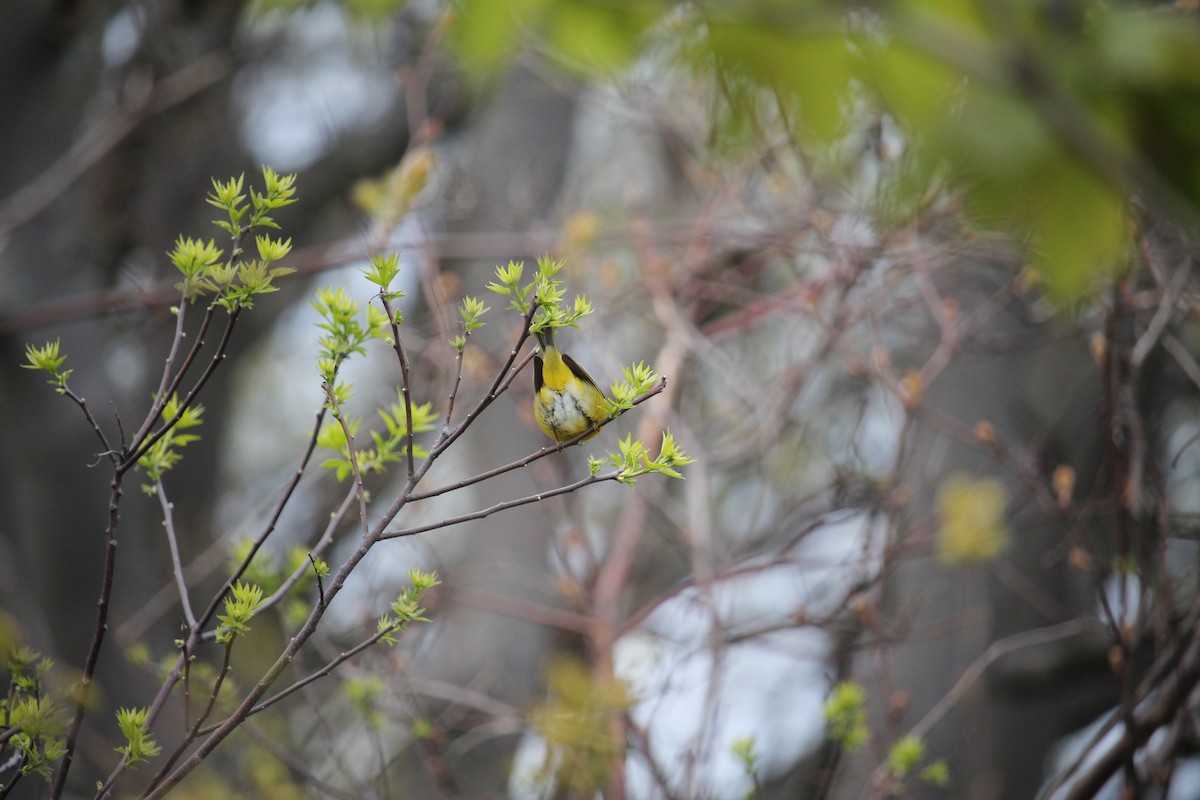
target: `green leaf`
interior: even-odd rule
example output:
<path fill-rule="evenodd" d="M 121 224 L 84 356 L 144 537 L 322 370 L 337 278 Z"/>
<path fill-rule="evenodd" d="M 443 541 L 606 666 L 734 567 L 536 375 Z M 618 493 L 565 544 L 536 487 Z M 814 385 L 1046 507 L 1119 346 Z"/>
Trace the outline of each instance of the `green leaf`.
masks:
<path fill-rule="evenodd" d="M 1079 297 L 1092 287 L 1098 279 L 1111 278 L 1126 261 L 1130 244 L 1131 222 L 1125 200 L 1115 189 L 1073 159 L 1067 158 L 1045 168 L 1035 183 L 1036 208 L 1033 219 L 1033 261 L 1044 273 L 1050 293 L 1059 300 L 1071 300 Z"/>
<path fill-rule="evenodd" d="M 532 22 L 540 19 L 542 13 L 550 4 L 550 0 L 464 0 L 450 32 L 450 43 L 462 62 L 477 79 L 490 75 L 514 54 L 523 39 L 522 34 Z"/>
<path fill-rule="evenodd" d="M 126 745 L 115 748 L 116 751 L 123 754 L 131 767 L 141 762 L 160 755 L 161 749 L 147 730 L 148 708 L 120 708 L 117 712 L 118 727 L 126 740 Z"/>
<path fill-rule="evenodd" d="M 586 69 L 608 71 L 626 66 L 636 56 L 639 36 L 646 25 L 653 21 L 654 15 L 633 13 L 637 8 L 627 5 L 609 5 L 559 2 L 552 5 L 547 24 L 548 34 L 555 47 L 566 57 L 561 61 L 565 67 L 580 66 Z M 648 7 L 654 5 L 648 1 L 644 3 Z"/>
<path fill-rule="evenodd" d="M 765 23 L 736 20 L 710 21 L 709 28 L 709 44 L 720 68 L 729 69 L 748 76 L 759 85 L 768 87 L 797 102 L 799 114 L 799 123 L 821 143 L 830 143 L 844 129 L 842 108 L 847 102 L 847 90 L 855 74 L 846 36 L 838 32 L 801 32 Z"/>
<path fill-rule="evenodd" d="M 217 632 L 217 641 L 223 644 L 229 644 L 235 637 L 249 632 L 250 628 L 247 624 L 264 600 L 262 587 L 252 583 L 238 581 L 232 588 L 224 603 L 225 614 L 217 616 L 221 624 Z"/>
<path fill-rule="evenodd" d="M 963 473 L 954 473 L 946 478 L 939 489 L 937 501 L 940 524 L 935 545 L 938 558 L 948 566 L 989 562 L 999 557 L 1009 545 L 1009 537 L 1004 513 L 1008 495 L 1002 482 L 993 478 L 973 479 Z"/>
<path fill-rule="evenodd" d="M 21 365 L 22 368 L 43 370 L 55 376 L 59 375 L 59 369 L 66 359 L 67 355 L 60 355 L 60 340 L 57 339 L 53 342 L 48 342 L 40 348 L 30 345 L 26 345 L 26 359 L 28 363 Z"/>
<path fill-rule="evenodd" d="M 824 705 L 823 710 L 826 722 L 829 728 L 831 738 L 847 751 L 851 752 L 862 746 L 867 740 L 869 736 L 866 719 L 865 702 L 865 692 L 861 686 L 851 681 L 842 681 L 834 687 Z"/>
<path fill-rule="evenodd" d="M 483 302 L 471 296 L 465 296 L 459 309 L 460 316 L 463 322 L 465 332 L 469 334 L 473 331 L 483 326 L 483 324 L 480 319 L 490 308 L 486 307 Z"/>
<path fill-rule="evenodd" d="M 169 423 L 178 413 L 179 418 L 172 427 L 149 448 L 137 462 L 137 467 L 145 472 L 149 482 L 143 485 L 143 490 L 148 494 L 154 494 L 154 484 L 160 480 L 165 472 L 171 469 L 182 460 L 182 454 L 177 450 L 201 438 L 196 434 L 182 432 L 202 425 L 205 406 L 195 403 L 180 412 L 181 402 L 176 394 L 171 396 L 165 404 L 161 416 L 163 424 Z"/>
<path fill-rule="evenodd" d="M 919 777 L 921 781 L 932 786 L 943 789 L 949 786 L 951 779 L 949 767 L 944 759 L 940 759 L 930 764 L 921 770 Z"/>
<path fill-rule="evenodd" d="M 913 773 L 924 756 L 925 748 L 923 741 L 918 737 L 911 735 L 907 735 L 897 740 L 890 748 L 887 759 L 887 767 L 890 774 L 898 778 L 903 778 Z"/>
<path fill-rule="evenodd" d="M 377 285 L 383 290 L 387 290 L 392 282 L 399 272 L 401 263 L 399 255 L 395 252 L 391 252 L 385 255 L 373 255 L 369 257 L 369 267 L 361 271 L 368 281 Z"/>

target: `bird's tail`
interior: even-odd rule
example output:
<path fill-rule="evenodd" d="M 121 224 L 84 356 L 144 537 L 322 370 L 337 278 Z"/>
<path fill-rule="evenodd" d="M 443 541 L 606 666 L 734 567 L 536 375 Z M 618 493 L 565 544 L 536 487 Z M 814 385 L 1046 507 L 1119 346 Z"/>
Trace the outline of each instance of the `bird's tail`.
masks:
<path fill-rule="evenodd" d="M 553 328 L 548 327 L 540 331 L 535 332 L 535 336 L 538 342 L 540 351 L 544 352 L 549 348 L 555 348 L 554 337 L 554 332 Z"/>

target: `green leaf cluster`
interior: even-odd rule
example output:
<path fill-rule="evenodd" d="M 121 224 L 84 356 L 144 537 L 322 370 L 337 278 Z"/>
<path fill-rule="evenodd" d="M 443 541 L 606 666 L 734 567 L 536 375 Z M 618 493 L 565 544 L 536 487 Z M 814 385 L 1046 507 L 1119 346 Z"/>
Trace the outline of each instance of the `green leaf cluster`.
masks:
<path fill-rule="evenodd" d="M 629 367 L 622 368 L 623 380 L 615 381 L 610 387 L 609 397 L 605 401 L 605 408 L 610 416 L 615 417 L 630 409 L 638 397 L 654 388 L 661 378 L 650 367 L 643 362 L 639 362 Z"/>
<path fill-rule="evenodd" d="M 925 755 L 924 743 L 918 736 L 906 735 L 895 741 L 889 750 L 887 758 L 887 768 L 890 775 L 902 779 L 912 774 Z"/>
<path fill-rule="evenodd" d="M 14 648 L 11 653 L 7 666 L 10 672 L 12 682 L 18 693 L 36 694 L 41 692 L 44 679 L 53 666 L 53 661 L 27 646 L 22 645 Z"/>
<path fill-rule="evenodd" d="M 370 729 L 377 730 L 381 728 L 386 718 L 380 703 L 387 691 L 387 683 L 378 675 L 369 674 L 350 678 L 344 684 L 347 697 L 354 712 L 359 715 Z"/>
<path fill-rule="evenodd" d="M 390 284 L 399 273 L 400 259 L 398 253 L 392 252 L 385 255 L 372 255 L 369 259 L 369 267 L 361 271 L 365 278 L 380 287 L 380 296 L 389 303 L 406 295 L 402 292 L 390 289 Z M 398 310 L 393 322 L 398 325 L 403 321 Z"/>
<path fill-rule="evenodd" d="M 227 220 L 214 220 L 214 224 L 234 236 L 253 228 L 265 227 L 278 229 L 278 225 L 269 213 L 295 202 L 295 174 L 282 176 L 268 166 L 263 166 L 262 171 L 265 192 L 259 193 L 251 185 L 249 189 L 250 205 L 245 204 L 246 196 L 243 192 L 244 174 L 223 183 L 213 179 L 214 191 L 206 198 L 209 204 L 227 212 Z M 249 220 L 243 228 L 243 220 L 252 207 L 252 212 Z"/>
<path fill-rule="evenodd" d="M 355 203 L 387 227 L 396 227 L 416 204 L 429 183 L 429 178 L 438 163 L 435 151 L 427 147 L 416 147 L 408 152 L 397 166 L 378 179 L 362 179 L 355 184 L 352 194 Z"/>
<path fill-rule="evenodd" d="M 257 259 L 245 260 L 240 243 L 245 235 L 260 228 L 280 228 L 270 213 L 295 202 L 295 175 L 281 176 L 269 167 L 263 166 L 264 191 L 260 193 L 252 187 L 248 188 L 249 203 L 245 191 L 244 175 L 223 182 L 213 179 L 213 190 L 206 199 L 209 204 L 224 211 L 227 218 L 212 221 L 230 236 L 233 247 L 228 258 L 222 262 L 223 251 L 212 241 L 179 237 L 168 257 L 184 278 L 178 286 L 185 299 L 192 300 L 204 295 L 215 295 L 214 303 L 231 312 L 238 308 L 251 308 L 255 296 L 277 291 L 274 280 L 291 273 L 293 269 L 270 266 L 290 253 L 292 240 L 259 235 L 255 239 Z"/>
<path fill-rule="evenodd" d="M 510 297 L 510 302 L 508 308 L 524 314 L 528 314 L 536 284 L 532 282 L 524 286 L 521 285 L 525 267 L 524 261 L 509 261 L 507 265 L 501 265 L 496 267 L 496 281 L 487 283 L 486 288 L 494 293 Z"/>
<path fill-rule="evenodd" d="M 639 46 L 652 27 L 678 4 L 657 0 L 617 0 L 601 3 L 561 0 L 557 2 L 542 0 L 463 0 L 451 31 L 451 44 L 471 74 L 481 79 L 495 74 L 498 66 L 515 55 L 523 37 L 532 31 L 541 38 L 541 49 L 565 68 L 575 71 L 611 71 L 628 65 L 637 54 Z"/>
<path fill-rule="evenodd" d="M 824 704 L 823 711 L 831 738 L 848 752 L 852 752 L 865 744 L 869 737 L 865 705 L 866 693 L 860 685 L 851 681 L 844 681 L 837 684 Z"/>
<path fill-rule="evenodd" d="M 547 696 L 530 714 L 529 723 L 546 742 L 546 757 L 535 779 L 551 783 L 572 796 L 591 796 L 604 786 L 611 760 L 624 752 L 625 740 L 615 735 L 610 722 L 613 715 L 625 713 L 633 700 L 628 687 L 621 681 L 596 675 L 575 657 L 559 656 L 551 660 L 546 670 Z"/>
<path fill-rule="evenodd" d="M 161 749 L 147 729 L 148 709 L 144 708 L 119 708 L 116 715 L 120 731 L 127 743 L 114 749 L 125 757 L 130 767 L 161 754 Z"/>
<path fill-rule="evenodd" d="M 386 471 L 387 464 L 400 462 L 407 454 L 408 428 L 403 398 L 398 391 L 398 400 L 386 408 L 378 408 L 377 413 L 385 425 L 385 432 L 371 431 L 374 447 L 356 449 L 359 470 L 363 474 Z M 334 470 L 338 480 L 343 481 L 353 473 L 353 465 L 349 459 L 349 445 L 343 425 L 338 420 L 331 420 L 323 425 L 317 440 L 319 446 L 334 451 L 337 455 L 322 462 L 321 467 Z M 438 415 L 433 411 L 432 403 L 423 403 L 411 406 L 413 435 L 433 430 Z M 356 438 L 363 422 L 360 418 L 345 421 L 351 436 Z M 423 458 L 428 452 L 425 448 L 414 444 L 413 451 L 414 458 Z"/>
<path fill-rule="evenodd" d="M 1069 24 L 1049 26 L 1032 1 L 1018 0 L 1008 15 L 987 15 L 974 0 L 897 0 L 870 18 L 848 19 L 836 3 L 805 3 L 781 13 L 701 11 L 689 18 L 694 42 L 689 67 L 716 87 L 713 144 L 761 146 L 761 130 L 771 122 L 787 127 L 802 156 L 836 162 L 846 137 L 862 123 L 862 109 L 883 110 L 904 130 L 902 151 L 879 174 L 883 215 L 905 225 L 932 200 L 956 193 L 971 224 L 1008 233 L 1025 245 L 1027 256 L 1055 299 L 1073 301 L 1122 269 L 1130 257 L 1130 181 L 1121 172 L 1142 158 L 1160 161 L 1162 175 L 1194 199 L 1200 198 L 1200 159 L 1181 155 L 1163 142 L 1145 143 L 1143 131 L 1200 114 L 1200 30 L 1193 15 L 1151 14 L 1116 3 L 1096 2 Z M 1193 123 L 1157 137 L 1187 142 L 1193 154 L 1200 140 Z"/>
<path fill-rule="evenodd" d="M 945 760 L 940 759 L 921 767 L 926 754 L 925 745 L 920 737 L 909 734 L 897 739 L 889 749 L 886 761 L 886 767 L 889 777 L 900 785 L 915 773 L 919 781 L 940 788 L 945 788 L 950 783 L 950 772 Z"/>
<path fill-rule="evenodd" d="M 940 198 L 959 198 L 971 224 L 1008 233 L 1021 244 L 1052 298 L 1073 303 L 1125 270 L 1132 256 L 1133 201 L 1189 224 L 1200 201 L 1200 20 L 1187 3 L 1136 4 L 1109 0 L 1072 4 L 1060 15 L 1047 14 L 1040 0 L 1014 0 L 1002 15 L 975 0 L 904 0 L 872 5 L 868 15 L 831 0 L 682 4 L 653 0 L 463 0 L 449 38 L 464 65 L 480 77 L 497 74 L 496 63 L 511 60 L 531 36 L 537 50 L 571 69 L 611 75 L 644 54 L 668 81 L 689 72 L 710 96 L 708 153 L 743 155 L 782 132 L 807 168 L 843 170 L 858 162 L 857 134 L 882 111 L 903 130 L 901 147 L 885 156 L 876 177 L 882 215 L 904 225 Z"/>
<path fill-rule="evenodd" d="M 184 297 L 190 300 L 206 292 L 216 291 L 217 286 L 215 281 L 224 251 L 216 246 L 213 240 L 204 241 L 199 239 L 186 238 L 181 235 L 176 240 L 174 249 L 167 254 L 170 261 L 184 278 L 178 286 Z"/>
<path fill-rule="evenodd" d="M 744 775 L 754 781 L 758 772 L 760 757 L 756 749 L 756 738 L 751 735 L 734 739 L 730 745 L 730 751 L 741 767 Z M 755 796 L 755 792 L 753 788 L 747 793 L 747 798 Z"/>
<path fill-rule="evenodd" d="M 346 10 L 352 21 L 364 26 L 373 26 L 386 21 L 401 13 L 408 4 L 408 0 L 338 0 L 337 4 Z M 253 0 L 243 6 L 245 13 L 251 18 L 260 17 L 275 13 L 290 14 L 306 10 L 318 4 L 318 0 Z"/>
<path fill-rule="evenodd" d="M 918 776 L 919 780 L 927 784 L 935 787 L 944 789 L 949 786 L 951 779 L 949 768 L 947 762 L 943 759 L 939 759 L 922 768 Z"/>
<path fill-rule="evenodd" d="M 459 308 L 459 312 L 463 327 L 463 333 L 451 341 L 452 345 L 460 354 L 465 347 L 466 339 L 473 331 L 483 327 L 482 316 L 490 310 L 481 300 L 472 296 L 465 296 Z"/>
<path fill-rule="evenodd" d="M 441 583 L 436 572 L 426 572 L 419 569 L 412 569 L 407 573 L 411 586 L 403 591 L 390 606 L 390 613 L 383 614 L 377 621 L 377 632 L 379 640 L 390 646 L 397 644 L 397 635 L 404 632 L 412 623 L 429 621 L 424 615 L 426 609 L 420 604 L 425 593 Z"/>
<path fill-rule="evenodd" d="M 161 478 L 164 473 L 176 465 L 183 458 L 178 449 L 200 439 L 198 434 L 183 432 L 200 426 L 205 408 L 200 404 L 193 404 L 184 410 L 175 424 L 147 450 L 137 463 L 139 469 L 144 470 L 149 482 L 142 487 L 144 492 L 152 495 L 155 491 L 155 485 Z M 174 394 L 164 406 L 161 416 L 164 423 L 169 423 L 179 413 L 180 403 L 178 396 Z"/>
<path fill-rule="evenodd" d="M 583 296 L 576 296 L 570 306 L 564 303 L 565 289 L 561 280 L 556 277 L 564 266 L 564 262 L 540 255 L 537 260 L 537 271 L 529 284 L 521 285 L 525 267 L 524 262 L 510 262 L 506 265 L 496 267 L 496 281 L 488 283 L 487 288 L 493 292 L 510 298 L 509 308 L 524 315 L 530 313 L 535 301 L 541 312 L 529 327 L 531 333 L 549 328 L 578 327 L 578 321 L 593 312 L 592 304 Z"/>
<path fill-rule="evenodd" d="M 693 463 L 694 459 L 687 456 L 678 445 L 669 431 L 664 431 L 658 456 L 652 459 L 640 439 L 635 440 L 631 433 L 618 442 L 620 453 L 608 452 L 611 464 L 618 469 L 617 480 L 632 487 L 638 477 L 650 473 L 656 473 L 679 479 L 684 477 L 674 468 Z M 599 473 L 604 464 L 603 460 L 589 457 L 589 471 L 593 476 Z"/>
<path fill-rule="evenodd" d="M 47 382 L 54 387 L 59 394 L 64 394 L 67 390 L 67 380 L 72 371 L 60 369 L 68 356 L 60 354 L 60 339 L 53 342 L 48 342 L 40 348 L 30 345 L 26 345 L 26 359 L 28 363 L 20 365 L 26 369 L 43 370 L 52 376 Z"/>
<path fill-rule="evenodd" d="M 260 586 L 266 595 L 274 595 L 292 575 L 298 575 L 287 593 L 283 607 L 284 614 L 289 623 L 299 624 L 307 615 L 309 608 L 308 598 L 317 577 L 325 578 L 329 571 L 328 563 L 316 556 L 310 562 L 309 553 L 304 547 L 294 546 L 288 549 L 286 556 L 276 557 L 260 549 L 241 575 L 247 582 Z M 230 559 L 230 570 L 235 571 L 241 567 L 254 544 L 250 538 L 239 540 L 233 548 Z"/>
<path fill-rule="evenodd" d="M 64 722 L 62 712 L 46 689 L 45 679 L 53 665 L 52 661 L 26 646 L 18 646 L 11 651 L 7 664 L 10 675 L 10 687 L 8 695 L 0 699 L 0 728 L 17 730 L 9 741 L 22 756 L 20 774 L 38 774 L 46 778 L 50 776 L 53 764 L 65 755 Z"/>
<path fill-rule="evenodd" d="M 322 319 L 317 326 L 324 332 L 319 339 L 318 369 L 324 381 L 333 387 L 336 383 L 336 375 L 343 362 L 353 354 L 365 354 L 364 344 L 370 339 L 384 337 L 388 322 L 385 313 L 368 304 L 364 320 L 360 315 L 360 305 L 342 288 L 325 287 L 317 292 L 317 299 L 309 303 L 320 315 Z"/>
<path fill-rule="evenodd" d="M 263 591 L 260 586 L 239 580 L 232 588 L 224 603 L 225 614 L 217 616 L 221 624 L 217 629 L 216 638 L 219 643 L 229 645 L 236 636 L 247 634 L 250 629 L 248 623 L 263 601 Z"/>

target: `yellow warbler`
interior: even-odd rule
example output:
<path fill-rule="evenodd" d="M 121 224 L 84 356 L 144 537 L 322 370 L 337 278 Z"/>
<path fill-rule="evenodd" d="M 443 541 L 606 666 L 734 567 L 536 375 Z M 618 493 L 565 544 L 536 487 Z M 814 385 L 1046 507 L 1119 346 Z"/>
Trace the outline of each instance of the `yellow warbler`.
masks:
<path fill-rule="evenodd" d="M 553 329 L 548 328 L 535 333 L 539 346 L 534 361 L 534 414 L 540 429 L 560 444 L 596 426 L 609 417 L 604 405 L 605 397 L 589 374 L 570 357 L 555 347 Z M 584 439 L 589 439 L 599 431 L 595 431 Z"/>

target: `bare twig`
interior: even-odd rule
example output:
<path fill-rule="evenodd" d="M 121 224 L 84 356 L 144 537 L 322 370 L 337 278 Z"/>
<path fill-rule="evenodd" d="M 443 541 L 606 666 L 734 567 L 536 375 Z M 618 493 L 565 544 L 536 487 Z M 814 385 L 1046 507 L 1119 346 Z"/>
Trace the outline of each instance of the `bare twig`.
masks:
<path fill-rule="evenodd" d="M 108 626 L 107 619 L 115 572 L 120 499 L 122 495 L 122 472 L 116 468 L 110 484 L 110 496 L 102 584 L 99 596 L 95 626 L 76 695 L 76 709 L 65 742 L 64 754 L 58 768 L 50 794 L 52 800 L 62 796 L 88 705 L 94 676 L 100 653 Z"/>
<path fill-rule="evenodd" d="M 330 519 L 322 535 L 308 552 L 310 561 L 324 551 L 332 541 L 333 535 L 347 512 L 351 503 L 357 498 L 358 494 L 357 486 L 353 486 L 347 493 L 345 497 L 334 513 L 330 515 Z M 290 575 L 283 581 L 275 592 L 263 601 L 259 607 L 259 611 L 274 606 L 284 598 L 298 581 L 309 571 L 310 566 L 302 563 L 296 567 Z M 324 603 L 324 590 L 321 586 L 320 598 Z M 207 638 L 216 632 L 212 632 L 201 638 Z"/>
<path fill-rule="evenodd" d="M 62 386 L 63 393 L 78 406 L 100 441 L 103 448 L 101 455 L 108 458 L 115 467 L 119 462 L 120 454 L 112 448 L 107 437 L 87 406 L 86 399 L 76 394 L 66 386 Z"/>
<path fill-rule="evenodd" d="M 432 530 L 451 527 L 466 522 L 485 518 L 496 513 L 532 503 L 540 502 L 546 499 L 576 491 L 589 485 L 617 479 L 620 473 L 614 470 L 603 474 L 592 475 L 568 485 L 552 490 L 497 503 L 485 509 L 445 519 L 438 522 L 392 531 L 385 531 L 380 538 L 384 540 L 414 535 Z"/>
<path fill-rule="evenodd" d="M 387 316 L 392 332 L 392 346 L 397 355 L 401 371 L 401 392 L 404 405 L 406 424 L 406 454 L 407 476 L 411 479 L 415 471 L 414 455 L 413 451 L 414 440 L 409 360 L 401 339 L 398 322 L 385 294 L 381 290 L 379 297 Z"/>
<path fill-rule="evenodd" d="M 133 451 L 123 459 L 118 469 L 122 472 L 128 471 L 163 436 L 172 429 L 190 407 L 219 364 L 224 360 L 225 354 L 232 331 L 242 308 L 238 306 L 229 312 L 225 328 L 216 350 L 201 376 L 180 404 L 174 416 L 138 445 L 139 436 L 135 436 L 128 449 Z"/>
<path fill-rule="evenodd" d="M 195 96 L 227 75 L 232 64 L 223 53 L 214 52 L 203 56 L 163 79 L 149 89 L 116 108 L 75 142 L 72 147 L 34 180 L 9 196 L 0 205 L 0 239 L 15 228 L 35 217 L 66 192 L 75 181 L 108 154 L 146 119 L 171 108 Z"/>
<path fill-rule="evenodd" d="M 359 507 L 361 525 L 364 537 L 369 534 L 369 528 L 367 519 L 366 494 L 359 463 L 358 454 L 355 450 L 354 438 L 348 422 L 345 418 L 336 397 L 334 387 L 324 382 L 321 387 L 325 393 L 334 417 L 342 428 L 346 441 L 348 460 L 351 466 L 356 488 Z"/>
<path fill-rule="evenodd" d="M 156 773 L 150 784 L 150 789 L 161 781 L 198 735 L 203 723 L 211 714 L 214 708 L 224 681 L 230 670 L 233 639 L 224 645 L 223 663 L 210 692 L 208 703 L 204 710 L 192 725 L 188 733 Z M 97 796 L 104 794 L 103 789 Z"/>
<path fill-rule="evenodd" d="M 155 481 L 155 489 L 163 515 L 163 524 L 167 536 L 174 576 L 179 594 L 182 607 L 189 628 L 195 628 L 197 624 L 196 618 L 192 609 L 187 586 L 183 571 L 174 524 L 173 505 L 168 499 L 161 479 Z"/>

